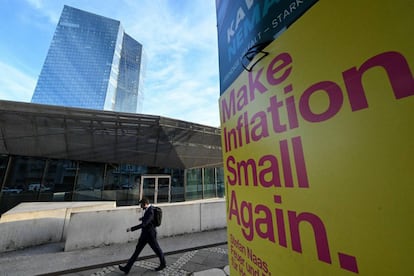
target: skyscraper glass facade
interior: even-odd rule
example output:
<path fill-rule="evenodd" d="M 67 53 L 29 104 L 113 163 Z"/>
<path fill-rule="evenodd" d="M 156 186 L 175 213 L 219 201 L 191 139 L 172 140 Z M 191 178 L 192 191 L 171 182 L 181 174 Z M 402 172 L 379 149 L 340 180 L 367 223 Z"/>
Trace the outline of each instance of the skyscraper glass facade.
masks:
<path fill-rule="evenodd" d="M 140 112 L 143 97 L 141 76 L 143 72 L 142 67 L 142 45 L 125 33 L 119 21 L 97 15 L 64 5 L 62 13 L 31 101 L 36 103 L 103 110 L 108 110 L 126 112 Z"/>
<path fill-rule="evenodd" d="M 141 44 L 128 35 L 126 33 L 123 38 L 122 47 L 120 58 L 119 67 L 118 83 L 115 101 L 115 110 L 131 110 L 136 109 L 138 104 L 138 110 L 142 110 L 142 105 L 143 95 L 142 91 L 143 83 L 143 77 L 142 70 L 144 63 L 142 59 L 143 53 Z M 140 75 L 140 78 L 135 77 Z"/>

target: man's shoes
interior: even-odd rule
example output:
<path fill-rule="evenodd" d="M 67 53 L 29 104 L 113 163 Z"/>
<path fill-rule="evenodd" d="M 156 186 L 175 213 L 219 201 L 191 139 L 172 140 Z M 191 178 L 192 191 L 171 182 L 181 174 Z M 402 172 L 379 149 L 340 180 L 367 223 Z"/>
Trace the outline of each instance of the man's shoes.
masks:
<path fill-rule="evenodd" d="M 159 271 L 164 269 L 166 266 L 166 264 L 160 264 L 159 267 L 156 268 L 155 271 Z"/>
<path fill-rule="evenodd" d="M 118 265 L 120 266 L 118 266 L 120 270 L 124 272 L 126 274 L 130 273 L 129 272 L 129 270 L 126 270 L 128 269 L 124 266 Z"/>

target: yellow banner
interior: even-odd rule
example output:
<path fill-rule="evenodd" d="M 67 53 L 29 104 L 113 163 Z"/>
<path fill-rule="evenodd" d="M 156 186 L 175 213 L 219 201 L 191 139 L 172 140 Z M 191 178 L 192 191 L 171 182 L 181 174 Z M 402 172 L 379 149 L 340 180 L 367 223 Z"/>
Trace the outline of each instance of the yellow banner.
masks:
<path fill-rule="evenodd" d="M 412 263 L 414 223 L 414 32 L 412 20 L 414 1 L 333 1 L 321 0 L 264 50 L 268 55 L 255 65 L 251 72 L 244 71 L 219 99 L 227 202 L 229 261 L 232 275 L 412 275 L 414 268 Z"/>

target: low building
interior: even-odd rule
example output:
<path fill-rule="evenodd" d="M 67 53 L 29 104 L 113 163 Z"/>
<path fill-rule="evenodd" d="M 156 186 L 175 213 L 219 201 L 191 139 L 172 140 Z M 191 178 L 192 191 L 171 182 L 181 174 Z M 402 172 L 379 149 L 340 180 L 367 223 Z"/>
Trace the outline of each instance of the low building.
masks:
<path fill-rule="evenodd" d="M 223 170 L 220 132 L 218 128 L 157 116 L 54 106 L 6 101 L 0 101 L 0 214 L 4 213 L 21 202 L 50 201 L 84 201 L 103 200 L 116 201 L 119 206 L 136 204 L 144 194 L 156 203 L 165 202 L 175 202 L 224 196 Z"/>

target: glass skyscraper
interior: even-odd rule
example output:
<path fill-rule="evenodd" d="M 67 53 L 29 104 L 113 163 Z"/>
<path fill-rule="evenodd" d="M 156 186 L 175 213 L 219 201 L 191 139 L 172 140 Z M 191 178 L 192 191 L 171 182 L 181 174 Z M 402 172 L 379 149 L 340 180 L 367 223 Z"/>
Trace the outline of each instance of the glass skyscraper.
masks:
<path fill-rule="evenodd" d="M 135 113 L 141 112 L 143 97 L 143 49 L 141 44 L 125 33 L 119 21 L 94 14 L 71 7 L 65 5 L 60 18 L 33 95 L 31 102 L 44 104 Z"/>

